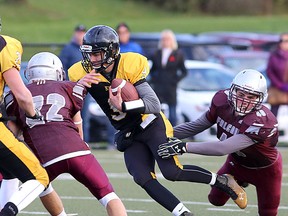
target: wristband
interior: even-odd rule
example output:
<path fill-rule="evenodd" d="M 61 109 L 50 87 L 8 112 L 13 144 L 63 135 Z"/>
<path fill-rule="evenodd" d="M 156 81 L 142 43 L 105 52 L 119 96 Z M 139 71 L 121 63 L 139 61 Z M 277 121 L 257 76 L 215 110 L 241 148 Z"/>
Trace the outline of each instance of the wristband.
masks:
<path fill-rule="evenodd" d="M 35 111 L 35 115 L 31 117 L 32 116 L 28 116 L 25 112 L 25 116 L 28 118 L 33 119 L 42 119 L 42 115 L 40 113 L 36 108 Z"/>
<path fill-rule="evenodd" d="M 142 99 L 140 99 L 136 100 L 127 102 L 122 102 L 122 112 L 133 112 L 144 113 L 145 109 L 145 107 L 144 103 Z"/>

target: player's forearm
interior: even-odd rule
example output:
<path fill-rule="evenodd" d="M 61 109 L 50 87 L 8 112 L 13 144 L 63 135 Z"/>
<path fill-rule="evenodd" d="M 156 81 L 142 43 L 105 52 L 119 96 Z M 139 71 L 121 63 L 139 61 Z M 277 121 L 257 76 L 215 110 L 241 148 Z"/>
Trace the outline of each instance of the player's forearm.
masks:
<path fill-rule="evenodd" d="M 197 120 L 190 122 L 186 122 L 181 124 L 174 127 L 174 136 L 180 139 L 183 139 L 189 137 L 194 136 L 199 133 L 212 126 L 213 124 L 207 120 L 205 112 L 204 114 L 197 119 Z"/>
<path fill-rule="evenodd" d="M 221 156 L 229 154 L 240 150 L 248 147 L 256 143 L 247 136 L 243 134 L 237 134 L 223 141 L 218 141 L 198 142 L 187 142 L 186 145 L 187 152 L 197 154 L 215 156 Z"/>
<path fill-rule="evenodd" d="M 147 82 L 144 82 L 140 84 L 136 86 L 135 86 L 142 101 L 143 101 L 144 107 L 145 108 L 144 111 L 145 114 L 155 113 L 159 113 L 161 110 L 161 105 L 159 100 L 153 89 L 151 87 Z"/>

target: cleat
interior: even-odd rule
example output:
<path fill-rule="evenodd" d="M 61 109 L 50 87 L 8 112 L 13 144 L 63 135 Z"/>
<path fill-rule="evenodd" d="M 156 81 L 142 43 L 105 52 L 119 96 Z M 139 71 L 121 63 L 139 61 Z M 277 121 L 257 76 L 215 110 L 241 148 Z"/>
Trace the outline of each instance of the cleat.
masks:
<path fill-rule="evenodd" d="M 186 212 L 184 212 L 179 216 L 195 216 L 190 212 L 184 211 Z"/>
<path fill-rule="evenodd" d="M 239 207 L 239 208 L 244 209 L 247 207 L 247 195 L 244 189 L 240 186 L 239 186 L 235 180 L 232 175 L 228 174 L 224 174 L 222 175 L 218 175 L 214 186 L 223 191 L 227 193 L 232 199 Z"/>

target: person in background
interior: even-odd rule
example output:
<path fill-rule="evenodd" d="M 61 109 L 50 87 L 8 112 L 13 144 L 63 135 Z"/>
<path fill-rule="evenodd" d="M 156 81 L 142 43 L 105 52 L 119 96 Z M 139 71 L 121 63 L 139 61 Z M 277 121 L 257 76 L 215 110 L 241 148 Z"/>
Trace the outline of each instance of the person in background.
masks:
<path fill-rule="evenodd" d="M 77 81 L 85 86 L 87 90 L 99 105 L 114 127 L 118 130 L 115 136 L 115 143 L 119 151 L 124 152 L 124 158 L 127 170 L 133 177 L 134 182 L 145 190 L 147 194 L 163 207 L 176 216 L 191 216 L 193 215 L 176 196 L 172 193 L 159 182 L 155 170 L 156 161 L 164 177 L 171 181 L 181 181 L 202 183 L 216 187 L 224 191 L 231 196 L 236 204 L 241 208 L 245 208 L 247 204 L 246 192 L 239 186 L 232 176 L 222 175 L 218 175 L 200 167 L 192 165 L 182 165 L 177 157 L 166 160 L 158 156 L 157 152 L 159 144 L 165 142 L 167 138 L 173 136 L 173 129 L 169 121 L 161 111 L 160 102 L 153 90 L 146 80 L 149 73 L 149 65 L 146 57 L 140 54 L 131 52 L 125 53 L 120 53 L 119 48 L 119 38 L 117 32 L 109 26 L 101 25 L 91 27 L 84 36 L 83 43 L 81 50 L 83 54 L 83 60 L 73 65 L 68 71 L 70 80 Z M 116 95 L 112 95 L 111 83 L 114 78 L 120 78 L 130 82 L 134 85 L 140 98 L 136 100 L 124 102 L 121 96 L 121 89 L 119 87 Z"/>
<path fill-rule="evenodd" d="M 66 71 L 75 63 L 81 60 L 82 59 L 82 55 L 80 51 L 80 45 L 82 45 L 83 37 L 87 30 L 85 25 L 81 24 L 76 26 L 75 26 L 73 35 L 69 43 L 64 46 L 59 55 L 59 57 L 63 65 L 64 72 L 65 71 Z M 88 111 L 90 97 L 88 94 L 86 98 L 85 97 L 84 105 L 81 111 L 81 115 L 83 120 L 83 133 L 85 141 L 88 142 L 90 141 L 90 137 L 89 133 L 90 127 L 90 114 Z M 67 81 L 69 79 L 67 73 L 66 72 L 66 77 Z"/>
<path fill-rule="evenodd" d="M 182 51 L 178 49 L 178 44 L 176 40 L 175 34 L 170 30 L 164 30 L 161 34 L 161 38 L 158 45 L 158 49 L 152 58 L 152 66 L 150 75 L 151 77 L 151 84 L 156 93 L 159 98 L 161 103 L 167 104 L 169 108 L 169 120 L 174 127 L 177 123 L 177 116 L 176 112 L 177 104 L 177 86 L 179 81 L 184 78 L 187 74 L 187 70 L 185 66 L 185 60 Z"/>
<path fill-rule="evenodd" d="M 267 86 L 265 77 L 258 71 L 250 69 L 246 69 L 238 73 L 235 77 L 231 85 L 230 89 L 221 90 L 216 93 L 213 98 L 209 110 L 196 120 L 192 122 L 183 123 L 174 127 L 174 136 L 178 138 L 183 139 L 196 134 L 210 127 L 214 124 L 217 124 L 217 137 L 220 141 L 194 142 L 183 142 L 179 139 L 175 139 L 168 143 L 159 146 L 158 154 L 163 158 L 167 158 L 184 153 L 188 153 L 215 156 L 229 155 L 221 168 L 219 169 L 218 174 L 227 173 L 233 175 L 240 185 L 246 185 L 251 184 L 255 186 L 258 200 L 258 214 L 261 216 L 276 216 L 280 202 L 282 177 L 282 157 L 277 147 L 279 133 L 277 119 L 269 109 L 262 104 L 267 95 Z M 230 197 L 215 188 L 212 188 L 208 197 L 210 202 L 214 205 L 219 206 L 223 206 Z"/>
<path fill-rule="evenodd" d="M 275 88 L 279 90 L 279 91 L 278 95 L 274 90 L 272 93 L 272 89 L 269 89 L 268 103 L 272 104 L 271 105 L 271 110 L 273 114 L 277 117 L 280 105 L 288 104 L 288 33 L 284 33 L 280 35 L 280 39 L 277 47 L 275 51 L 272 52 L 269 58 L 267 68 L 267 75 L 270 80 L 271 84 L 270 83 L 271 88 Z"/>
<path fill-rule="evenodd" d="M 16 134 L 22 133 L 26 143 L 39 159 L 43 167 L 47 170 L 51 182 L 59 175 L 63 173 L 69 173 L 79 182 L 86 186 L 93 195 L 105 208 L 108 216 L 127 216 L 125 208 L 122 202 L 116 194 L 106 174 L 101 166 L 92 153 L 89 147 L 83 139 L 82 126 L 82 121 L 80 113 L 83 103 L 84 98 L 87 92 L 85 87 L 77 82 L 63 81 L 65 74 L 62 64 L 57 56 L 48 52 L 42 52 L 36 54 L 29 60 L 25 75 L 29 83 L 27 87 L 32 94 L 35 105 L 39 111 L 44 116 L 42 122 L 27 122 L 24 114 L 19 108 L 19 106 L 12 93 L 6 95 L 5 100 L 7 114 L 13 114 L 17 117 L 17 122 L 9 121 L 8 124 L 9 128 Z"/>
<path fill-rule="evenodd" d="M 135 52 L 141 54 L 143 54 L 143 50 L 141 46 L 138 43 L 130 41 L 130 29 L 128 25 L 124 22 L 120 22 L 116 27 L 116 32 L 117 32 L 119 36 L 120 46 L 120 52 L 122 53 L 131 52 Z"/>
<path fill-rule="evenodd" d="M 33 201 L 49 184 L 49 178 L 47 172 L 41 165 L 39 161 L 24 143 L 18 140 L 7 127 L 3 122 L 9 119 L 2 115 L 2 111 L 0 109 L 0 171 L 4 177 L 7 176 L 15 176 L 23 183 L 16 190 L 0 208 L 2 208 L 0 214 L 2 216 L 12 216 L 16 215 Z M 15 96 L 15 100 L 17 101 L 25 116 L 24 118 L 28 121 L 41 122 L 42 117 L 38 110 L 35 109 L 33 102 L 32 95 L 23 82 L 19 73 L 20 69 L 21 61 L 23 50 L 21 42 L 14 38 L 0 34 L 0 41 L 0 102 L 3 103 L 3 90 L 6 83 Z M 0 20 L 0 32 L 2 27 L 1 18 Z"/>
<path fill-rule="evenodd" d="M 69 43 L 64 46 L 59 55 L 59 57 L 63 65 L 64 72 L 65 71 L 66 71 L 75 63 L 82 59 L 82 56 L 80 50 L 80 46 L 82 45 L 83 37 L 86 32 L 86 28 L 83 24 L 75 26 L 73 35 Z M 65 77 L 68 78 L 68 77 L 69 76 Z"/>

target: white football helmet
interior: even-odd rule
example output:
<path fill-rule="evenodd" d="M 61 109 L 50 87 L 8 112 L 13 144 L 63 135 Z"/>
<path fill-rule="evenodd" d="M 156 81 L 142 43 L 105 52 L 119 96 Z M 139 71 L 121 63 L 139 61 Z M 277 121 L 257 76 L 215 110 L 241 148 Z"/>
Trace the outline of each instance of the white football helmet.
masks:
<path fill-rule="evenodd" d="M 31 58 L 28 63 L 27 67 L 25 71 L 25 76 L 29 83 L 31 83 L 36 80 L 50 80 L 61 81 L 65 79 L 65 72 L 64 72 L 62 63 L 58 57 L 54 54 L 49 52 L 40 52 L 31 57 Z"/>
<path fill-rule="evenodd" d="M 267 97 L 267 83 L 265 77 L 259 72 L 255 70 L 251 69 L 245 69 L 237 74 L 233 80 L 229 92 L 229 99 L 234 109 L 238 114 L 243 116 L 251 112 L 251 111 L 259 109 L 261 107 L 262 103 Z M 246 94 L 252 95 L 252 97 L 245 97 L 243 94 L 239 96 L 236 92 L 240 90 Z"/>

